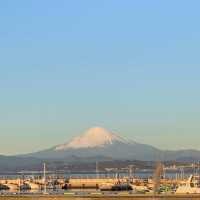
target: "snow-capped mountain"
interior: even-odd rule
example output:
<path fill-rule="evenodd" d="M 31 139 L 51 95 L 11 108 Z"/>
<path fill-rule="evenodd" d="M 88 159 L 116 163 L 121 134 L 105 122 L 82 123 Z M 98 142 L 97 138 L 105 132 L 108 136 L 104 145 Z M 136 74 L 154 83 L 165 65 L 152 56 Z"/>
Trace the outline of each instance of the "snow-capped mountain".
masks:
<path fill-rule="evenodd" d="M 87 158 L 99 158 L 107 160 L 110 159 L 121 159 L 126 160 L 124 159 L 152 160 L 156 159 L 156 155 L 158 154 L 159 150 L 149 145 L 141 144 L 135 142 L 131 140 L 129 140 L 100 127 L 95 127 L 88 130 L 79 136 L 74 138 L 69 141 L 65 143 L 46 150 L 30 154 L 27 156 L 31 156 L 39 158 L 62 159 L 67 159 L 69 160 L 76 157 Z"/>
<path fill-rule="evenodd" d="M 38 152 L 24 155 L 21 156 L 26 157 L 32 157 L 42 159 L 54 159 L 64 161 L 78 161 L 83 160 L 86 162 L 97 160 L 142 160 L 146 161 L 157 160 L 166 160 L 189 159 L 200 160 L 200 152 L 195 150 L 166 151 L 160 150 L 150 145 L 138 143 L 131 140 L 126 139 L 104 129 L 105 128 L 96 127 L 90 129 L 79 136 L 74 138 L 67 142 L 62 144 L 43 151 Z"/>
<path fill-rule="evenodd" d="M 103 128 L 99 127 L 95 127 L 90 129 L 83 134 L 62 145 L 57 146 L 55 149 L 56 150 L 78 149 L 83 148 L 106 147 L 104 146 L 108 145 L 112 145 L 116 143 L 133 144 L 135 143 L 117 135 L 113 133 L 109 132 Z"/>

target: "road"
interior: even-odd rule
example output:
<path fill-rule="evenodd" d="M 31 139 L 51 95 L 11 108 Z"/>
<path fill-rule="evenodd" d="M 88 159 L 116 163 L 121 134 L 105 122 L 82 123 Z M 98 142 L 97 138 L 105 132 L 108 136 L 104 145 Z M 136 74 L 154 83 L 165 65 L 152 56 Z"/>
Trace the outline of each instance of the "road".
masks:
<path fill-rule="evenodd" d="M 31 195 L 8 195 L 4 196 L 2 195 L 0 196 L 0 200 L 117 200 L 115 199 L 124 200 L 128 200 L 132 199 L 132 200 L 136 199 L 141 200 L 191 200 L 200 200 L 200 195 L 159 195 L 155 196 L 149 195 L 145 195 L 125 194 L 121 194 L 109 195 L 101 194 L 93 193 L 95 194 L 85 195 L 86 196 L 80 195 L 69 194 L 59 195 L 37 195 L 39 194 Z"/>

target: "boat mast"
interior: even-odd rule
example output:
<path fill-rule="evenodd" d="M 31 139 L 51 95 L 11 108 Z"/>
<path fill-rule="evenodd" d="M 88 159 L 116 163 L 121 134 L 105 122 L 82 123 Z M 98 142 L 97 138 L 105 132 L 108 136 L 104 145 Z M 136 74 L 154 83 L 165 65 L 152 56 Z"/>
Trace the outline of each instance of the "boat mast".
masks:
<path fill-rule="evenodd" d="M 46 193 L 46 163 L 44 163 L 43 166 L 43 174 L 44 188 L 44 193 Z"/>
<path fill-rule="evenodd" d="M 96 178 L 99 179 L 99 175 L 98 162 L 96 162 Z"/>

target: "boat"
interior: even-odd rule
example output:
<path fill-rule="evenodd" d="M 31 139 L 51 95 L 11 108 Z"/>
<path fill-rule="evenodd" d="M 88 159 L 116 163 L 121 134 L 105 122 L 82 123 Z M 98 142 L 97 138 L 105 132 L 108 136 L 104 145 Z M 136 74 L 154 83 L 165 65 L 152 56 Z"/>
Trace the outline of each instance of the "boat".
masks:
<path fill-rule="evenodd" d="M 25 183 L 19 186 L 20 190 L 20 191 L 24 191 L 31 190 L 31 186 L 29 184 Z"/>
<path fill-rule="evenodd" d="M 180 183 L 175 193 L 178 194 L 200 194 L 200 181 L 198 176 L 198 178 L 192 175 L 191 174 L 187 181 L 183 182 Z"/>
<path fill-rule="evenodd" d="M 105 182 L 107 183 L 103 183 L 99 185 L 99 189 L 102 191 L 111 191 L 113 186 L 115 185 L 113 183 Z"/>
<path fill-rule="evenodd" d="M 143 185 L 137 185 L 131 184 L 132 189 L 139 193 L 146 193 L 151 191 L 147 186 Z"/>
<path fill-rule="evenodd" d="M 7 185 L 1 184 L 0 185 L 0 190 L 9 190 L 10 189 Z"/>
<path fill-rule="evenodd" d="M 61 189 L 65 190 L 69 189 L 69 187 L 67 183 L 63 184 L 65 185 L 62 185 Z"/>
<path fill-rule="evenodd" d="M 130 184 L 126 183 L 118 183 L 114 185 L 113 185 L 111 189 L 113 191 L 132 191 L 133 189 Z"/>
<path fill-rule="evenodd" d="M 100 185 L 99 188 L 101 191 L 131 191 L 133 190 L 130 184 L 126 183 L 115 183 L 117 184 L 109 183 L 104 183 Z"/>
<path fill-rule="evenodd" d="M 40 190 L 40 185 L 35 183 L 30 182 L 29 185 L 30 186 L 32 191 L 36 191 Z"/>
<path fill-rule="evenodd" d="M 14 184 L 7 184 L 9 183 L 5 184 L 9 189 L 9 191 L 13 192 L 18 191 L 19 187 L 18 189 L 18 185 Z"/>

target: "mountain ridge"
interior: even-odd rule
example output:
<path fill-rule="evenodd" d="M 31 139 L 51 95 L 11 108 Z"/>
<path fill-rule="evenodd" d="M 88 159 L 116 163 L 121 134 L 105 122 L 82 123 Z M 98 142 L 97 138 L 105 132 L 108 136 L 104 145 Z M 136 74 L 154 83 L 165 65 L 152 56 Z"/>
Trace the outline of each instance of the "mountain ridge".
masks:
<path fill-rule="evenodd" d="M 24 157 L 28 156 L 35 157 L 41 159 L 47 159 L 68 160 L 70 161 L 72 157 L 87 158 L 91 158 L 94 160 L 95 156 L 98 162 L 98 157 L 109 159 L 107 158 L 118 160 L 141 160 L 145 161 L 162 160 L 175 160 L 179 159 L 181 160 L 185 158 L 189 159 L 200 160 L 200 151 L 191 149 L 172 151 L 174 150 L 161 150 L 157 148 L 147 144 L 142 144 L 122 137 L 114 133 L 110 132 L 103 128 L 99 127 L 95 127 L 90 129 L 82 134 L 74 138 L 63 144 L 55 146 L 51 148 L 41 151 L 29 154 L 23 155 Z"/>
<path fill-rule="evenodd" d="M 6 156 L 0 155 L 0 171 L 17 171 L 25 169 L 33 170 L 36 169 L 36 170 L 41 169 L 43 162 L 48 163 L 48 166 L 55 168 L 63 169 L 66 165 L 70 164 L 74 164 L 74 166 L 80 166 L 91 163 L 108 161 L 113 163 L 118 162 L 135 161 L 135 160 L 143 162 L 168 161 L 172 161 L 172 163 L 181 162 L 192 162 L 200 160 L 200 151 L 192 149 L 176 150 L 178 151 L 168 150 L 161 150 L 150 145 L 146 144 L 142 144 L 122 137 L 114 133 L 108 131 L 102 128 L 97 127 L 90 129 L 79 136 L 71 139 L 68 142 L 61 145 L 56 145 L 51 148 L 44 150 L 27 154 L 22 155 Z M 78 137 L 78 143 L 76 142 Z M 73 148 L 75 143 L 75 148 Z"/>
<path fill-rule="evenodd" d="M 130 144 L 134 143 L 134 142 L 130 140 L 130 141 L 118 135 L 111 132 L 109 132 L 105 129 L 100 127 L 92 127 L 94 128 L 90 128 L 90 129 L 79 136 L 74 138 L 68 142 L 61 145 L 57 146 L 55 150 L 62 150 L 69 149 L 88 148 L 99 147 L 103 147 L 106 145 L 111 145 L 116 142 L 118 142 L 126 144 Z"/>

